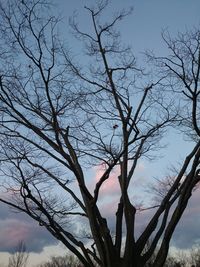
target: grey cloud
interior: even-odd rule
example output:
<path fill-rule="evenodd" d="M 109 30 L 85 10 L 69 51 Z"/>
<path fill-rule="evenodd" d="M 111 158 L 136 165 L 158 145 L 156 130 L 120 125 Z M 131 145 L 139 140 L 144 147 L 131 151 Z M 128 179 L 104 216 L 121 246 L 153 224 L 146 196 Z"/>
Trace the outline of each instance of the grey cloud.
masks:
<path fill-rule="evenodd" d="M 178 249 L 191 249 L 191 247 L 197 244 L 200 244 L 200 230 L 199 232 L 200 224 L 200 194 L 199 190 L 196 190 L 193 194 L 183 215 L 181 219 L 176 228 L 171 241 L 171 245 L 177 248 Z M 153 214 L 154 210 L 148 210 L 150 211 L 141 212 L 136 219 L 136 226 L 137 234 L 140 234 L 144 229 L 149 220 Z"/>
<path fill-rule="evenodd" d="M 29 252 L 41 252 L 45 246 L 56 244 L 57 242 L 45 228 L 40 226 L 34 221 L 25 214 L 13 212 L 5 205 L 0 204 L 0 252 L 7 252 L 14 253 L 17 246 L 20 241 L 24 241 Z"/>
<path fill-rule="evenodd" d="M 13 252 L 19 241 L 22 240 L 26 243 L 27 249 L 31 252 L 40 252 L 46 246 L 54 244 L 58 242 L 50 235 L 46 229 L 40 226 L 26 215 L 21 213 L 14 213 L 9 210 L 6 205 L 0 205 L 0 252 Z M 199 190 L 193 194 L 192 198 L 189 203 L 188 207 L 175 232 L 171 244 L 176 247 L 183 249 L 191 248 L 195 244 L 200 241 L 200 233 L 199 229 L 200 223 L 200 199 Z M 115 216 L 113 216 L 116 205 L 112 202 L 112 198 L 110 203 L 103 203 L 102 208 L 104 214 L 108 219 L 108 223 L 111 229 L 115 230 Z M 153 210 L 140 213 L 136 219 L 136 224 L 137 236 L 143 231 L 147 223 L 153 212 Z"/>
<path fill-rule="evenodd" d="M 171 243 L 174 246 L 178 248 L 184 249 L 188 249 L 192 247 L 193 245 L 200 244 L 200 230 L 199 232 L 200 226 L 200 207 L 199 202 L 200 204 L 200 199 L 199 190 L 198 190 L 194 192 L 192 197 L 184 214 L 180 222 L 175 231 L 174 236 Z"/>
<path fill-rule="evenodd" d="M 177 227 L 172 238 L 171 245 L 179 249 L 190 249 L 193 245 L 200 244 L 200 229 L 199 231 L 200 225 L 200 188 L 193 193 L 193 194 L 186 209 L 184 214 Z M 135 224 L 136 234 L 136 238 L 142 233 L 153 214 L 157 210 L 146 210 L 148 211 L 141 212 L 137 214 Z M 116 203 L 111 199 L 109 203 L 103 205 L 102 209 L 104 214 L 108 220 L 109 225 L 114 231 L 115 227 L 115 216 Z"/>

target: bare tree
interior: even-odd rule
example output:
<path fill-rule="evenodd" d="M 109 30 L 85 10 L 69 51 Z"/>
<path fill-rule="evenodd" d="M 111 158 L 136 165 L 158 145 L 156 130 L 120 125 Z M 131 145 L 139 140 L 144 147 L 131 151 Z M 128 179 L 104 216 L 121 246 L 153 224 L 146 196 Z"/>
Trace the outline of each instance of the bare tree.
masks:
<path fill-rule="evenodd" d="M 180 108 L 179 115 L 180 117 L 178 127 L 179 130 L 184 132 L 187 137 L 194 141 L 194 150 L 187 156 L 183 165 L 180 171 L 177 171 L 176 176 L 172 178 L 174 181 L 171 186 L 172 179 L 168 179 L 168 183 L 169 189 L 167 194 L 166 192 L 166 197 L 174 195 L 174 198 L 178 199 L 177 205 L 173 212 L 171 219 L 167 226 L 160 250 L 157 257 L 156 264 L 160 265 L 163 260 L 163 254 L 166 255 L 169 247 L 169 240 L 187 205 L 188 201 L 191 196 L 194 189 L 199 182 L 200 175 L 199 162 L 199 139 L 200 135 L 199 120 L 199 97 L 200 91 L 199 86 L 200 76 L 200 32 L 198 28 L 185 33 L 179 33 L 178 38 L 171 38 L 168 32 L 163 32 L 163 38 L 169 49 L 170 55 L 166 57 L 157 57 L 154 55 L 148 55 L 150 60 L 153 60 L 159 69 L 159 74 L 166 77 L 162 85 L 164 91 L 166 89 L 176 97 Z"/>
<path fill-rule="evenodd" d="M 51 260 L 43 263 L 39 265 L 37 266 L 39 267 L 81 267 L 84 265 L 81 265 L 79 261 L 74 257 L 71 255 L 68 255 L 64 256 L 55 256 L 51 257 Z"/>
<path fill-rule="evenodd" d="M 120 12 L 113 17 L 109 23 L 101 22 L 101 17 L 107 5 L 107 1 L 100 1 L 95 8 L 85 7 L 91 19 L 91 32 L 82 31 L 74 18 L 69 21 L 76 38 L 84 43 L 86 52 L 83 67 L 65 47 L 59 37 L 57 29 L 58 19 L 51 15 L 47 2 L 43 0 L 28 0 L 20 1 L 11 0 L 0 4 L 1 17 L 0 28 L 1 39 L 0 94 L 1 181 L 2 191 L 0 201 L 30 216 L 75 254 L 84 266 L 120 267 L 143 266 L 151 257 L 156 249 L 157 254 L 152 266 L 163 266 L 167 256 L 170 239 L 187 205 L 193 189 L 199 181 L 199 167 L 200 147 L 198 120 L 199 76 L 200 60 L 196 51 L 190 59 L 186 54 L 180 55 L 172 46 L 173 57 L 155 59 L 167 62 L 161 64 L 161 76 L 153 80 L 138 66 L 130 48 L 121 45 L 119 33 L 115 25 L 130 13 L 125 11 Z M 136 203 L 132 196 L 134 189 L 133 179 L 138 162 L 144 157 L 151 158 L 156 156 L 156 152 L 161 146 L 160 142 L 168 127 L 178 122 L 184 125 L 189 121 L 191 134 L 195 134 L 195 146 L 186 158 L 176 177 L 141 235 L 136 239 L 135 220 L 137 214 Z M 118 207 L 114 214 L 115 218 L 115 229 L 109 228 L 108 221 L 102 213 L 100 202 L 100 194 L 103 186 L 111 177 L 116 167 L 119 171 L 115 178 L 119 186 Z M 175 79 L 174 87 L 178 82 L 188 86 L 182 94 L 192 105 L 192 110 L 188 107 L 186 116 L 180 115 L 175 96 L 162 89 L 167 86 L 167 81 Z M 88 168 L 92 166 L 101 166 L 103 172 L 93 189 L 88 186 Z M 90 240 L 87 243 L 73 225 L 78 221 L 79 227 L 87 225 L 85 237 Z M 197 30 L 195 42 L 199 44 L 199 34 Z M 143 253 L 148 240 L 153 241 Z M 189 70 L 193 81 L 187 80 Z M 192 65 L 182 63 L 187 58 Z M 178 67 L 182 68 L 183 74 L 176 71 Z M 181 187 L 177 188 L 181 180 Z"/>
<path fill-rule="evenodd" d="M 8 267 L 26 267 L 27 262 L 29 255 L 26 250 L 26 247 L 24 243 L 22 242 L 20 242 L 17 247 L 15 253 L 9 257 L 9 260 Z"/>
<path fill-rule="evenodd" d="M 189 256 L 189 260 L 188 260 L 191 264 L 191 266 L 199 267 L 200 265 L 200 250 L 199 245 L 195 246 L 191 249 Z"/>

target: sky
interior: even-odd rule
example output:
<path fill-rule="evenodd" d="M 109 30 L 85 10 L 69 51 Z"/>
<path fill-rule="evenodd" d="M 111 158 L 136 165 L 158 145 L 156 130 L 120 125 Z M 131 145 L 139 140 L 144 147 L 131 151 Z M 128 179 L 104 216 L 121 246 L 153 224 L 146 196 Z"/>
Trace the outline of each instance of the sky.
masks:
<path fill-rule="evenodd" d="M 172 35 L 176 35 L 178 31 L 183 31 L 186 29 L 190 29 L 194 26 L 200 26 L 200 0 L 148 0 L 111 0 L 107 15 L 124 8 L 134 7 L 133 14 L 124 20 L 120 28 L 123 42 L 130 44 L 133 48 L 133 51 L 140 61 L 143 56 L 143 51 L 147 49 L 153 50 L 157 53 L 167 53 L 161 38 L 161 31 L 166 28 Z M 43 261 L 48 259 L 50 255 L 61 255 L 67 251 L 59 244 L 41 227 L 26 216 L 9 210 L 6 206 L 0 204 L 0 264 L 5 264 L 8 262 L 9 252 L 12 252 L 22 238 L 27 245 L 27 248 L 30 252 L 29 263 L 33 266 Z M 172 242 L 172 246 L 184 249 L 190 248 L 200 240 L 199 226 L 200 224 L 200 216 L 199 195 L 196 191 L 176 231 L 174 240 Z M 77 17 L 80 24 L 83 29 L 90 30 L 87 14 L 83 7 L 94 3 L 94 0 L 54 0 L 54 12 L 64 18 L 61 24 L 61 30 L 70 46 L 76 49 L 81 48 L 74 41 L 67 26 L 68 20 L 75 10 L 77 11 Z M 169 145 L 167 149 L 162 152 L 164 155 L 162 163 L 165 161 L 165 166 L 169 166 L 174 160 L 178 162 L 189 149 L 192 144 L 183 145 L 181 138 L 175 132 L 165 140 Z M 149 174 L 154 177 L 155 171 L 156 163 L 143 161 L 137 171 L 138 191 L 139 195 L 141 183 Z M 117 189 L 113 183 L 111 187 L 114 191 L 110 191 L 109 186 L 105 186 L 104 194 L 108 196 L 112 193 L 113 195 L 117 194 Z M 148 214 L 141 214 L 141 222 L 138 218 L 138 227 L 142 227 L 141 223 Z M 106 212 L 108 210 L 108 204 L 105 199 L 102 205 L 102 209 Z M 168 157 L 176 143 L 176 153 Z M 163 164 L 161 164 L 160 172 L 163 171 Z M 113 208 L 112 201 L 109 207 Z M 99 172 L 94 169 L 94 173 Z"/>

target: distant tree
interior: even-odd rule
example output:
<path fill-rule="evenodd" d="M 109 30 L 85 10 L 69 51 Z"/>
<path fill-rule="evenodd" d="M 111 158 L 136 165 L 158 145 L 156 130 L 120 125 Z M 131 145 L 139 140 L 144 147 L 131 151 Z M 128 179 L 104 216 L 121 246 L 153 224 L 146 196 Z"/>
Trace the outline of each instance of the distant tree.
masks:
<path fill-rule="evenodd" d="M 26 246 L 25 246 L 24 242 L 21 241 L 16 248 L 16 252 L 9 257 L 9 260 L 8 267 L 26 267 L 27 263 L 27 262 L 29 255 L 26 250 Z"/>
<path fill-rule="evenodd" d="M 70 22 L 75 37 L 84 43 L 85 58 L 76 59 L 63 43 L 57 30 L 58 19 L 50 14 L 50 4 L 45 0 L 9 0 L 0 2 L 0 150 L 1 192 L 0 201 L 28 215 L 46 229 L 78 258 L 83 266 L 90 267 L 97 265 L 104 267 L 142 267 L 156 254 L 152 264 L 157 267 L 163 266 L 168 254 L 169 244 L 175 229 L 199 180 L 200 144 L 199 112 L 200 34 L 198 29 L 192 33 L 193 39 L 188 33 L 175 40 L 164 38 L 172 53 L 167 57 L 148 56 L 150 60 L 154 61 L 159 68 L 154 78 L 138 66 L 130 48 L 121 45 L 119 33 L 115 25 L 130 13 L 125 11 L 118 13 L 106 23 L 102 17 L 107 5 L 107 1 L 99 1 L 94 8 L 85 7 L 91 19 L 91 28 L 89 32 L 81 31 L 74 17 Z M 133 197 L 135 169 L 142 158 L 154 158 L 161 145 L 160 141 L 170 126 L 176 127 L 193 138 L 193 147 L 159 202 L 154 208 L 156 209 L 140 236 L 136 238 L 135 221 L 137 214 L 137 203 Z M 114 176 L 119 188 L 117 207 L 113 214 L 115 221 L 114 229 L 109 227 L 108 220 L 102 213 L 100 197 L 103 185 Z M 88 170 L 95 166 L 100 166 L 102 172 L 93 190 L 89 185 Z M 86 228 L 84 235 L 76 229 Z M 149 239 L 151 242 L 146 250 L 144 250 Z M 142 210 L 149 209 L 147 202 Z"/>
<path fill-rule="evenodd" d="M 84 267 L 81 264 L 74 256 L 70 255 L 65 255 L 67 256 L 55 256 L 51 257 L 51 260 L 38 265 L 37 267 Z"/>
<path fill-rule="evenodd" d="M 191 251 L 190 256 L 190 261 L 192 265 L 193 263 L 193 266 L 198 267 L 200 267 L 200 247 L 198 246 L 194 247 Z"/>

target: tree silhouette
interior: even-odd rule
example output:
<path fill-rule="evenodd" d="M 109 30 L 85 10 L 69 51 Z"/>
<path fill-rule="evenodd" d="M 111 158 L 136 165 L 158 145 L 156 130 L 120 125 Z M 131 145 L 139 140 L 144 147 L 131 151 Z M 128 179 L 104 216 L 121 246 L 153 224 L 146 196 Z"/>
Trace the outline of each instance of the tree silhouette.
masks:
<path fill-rule="evenodd" d="M 0 4 L 1 19 L 0 28 L 1 40 L 0 94 L 1 182 L 2 191 L 0 201 L 30 216 L 75 254 L 84 266 L 124 267 L 145 266 L 156 250 L 153 266 L 163 266 L 167 256 L 170 241 L 174 231 L 200 178 L 198 169 L 200 153 L 199 128 L 199 83 L 200 61 L 199 51 L 200 35 L 198 30 L 193 33 L 193 39 L 179 38 L 175 41 L 164 38 L 171 51 L 170 57 L 159 58 L 149 54 L 149 59 L 154 61 L 159 68 L 158 75 L 153 78 L 138 66 L 130 48 L 122 45 L 120 41 L 120 35 L 115 25 L 131 12 L 121 11 L 107 22 L 102 19 L 108 1 L 100 1 L 94 8 L 84 7 L 91 19 L 91 28 L 89 32 L 82 31 L 74 17 L 69 21 L 75 37 L 85 45 L 84 66 L 65 46 L 57 30 L 59 20 L 50 14 L 49 5 L 45 0 L 26 0 L 22 2 L 11 0 Z M 133 179 L 137 165 L 142 157 L 153 158 L 160 147 L 160 141 L 170 126 L 175 126 L 182 131 L 188 127 L 187 131 L 194 140 L 194 147 L 186 157 L 172 183 L 157 206 L 155 211 L 141 235 L 137 238 L 135 228 L 135 219 L 137 215 L 137 204 L 132 196 L 134 189 Z M 108 224 L 108 219 L 103 215 L 100 204 L 100 195 L 104 184 L 111 179 L 113 172 L 117 167 L 118 173 L 115 178 L 119 186 L 118 206 L 115 212 L 115 228 L 111 229 Z M 88 169 L 95 166 L 101 166 L 102 172 L 93 190 L 88 183 Z M 78 228 L 86 228 L 84 236 L 75 230 L 74 223 L 78 222 Z M 188 108 L 181 113 L 182 105 Z M 152 243 L 145 249 L 149 239 Z M 148 203 L 143 209 L 149 208 Z M 177 93 L 181 103 L 177 99 Z"/>
<path fill-rule="evenodd" d="M 9 260 L 8 267 L 26 267 L 27 262 L 29 255 L 26 250 L 26 246 L 25 246 L 24 242 L 20 241 L 22 242 L 19 242 L 18 247 L 17 245 L 16 252 L 14 254 L 9 257 Z"/>

